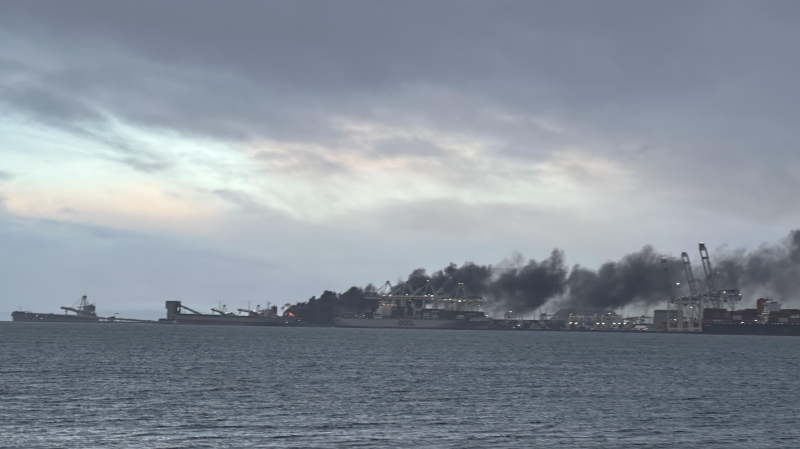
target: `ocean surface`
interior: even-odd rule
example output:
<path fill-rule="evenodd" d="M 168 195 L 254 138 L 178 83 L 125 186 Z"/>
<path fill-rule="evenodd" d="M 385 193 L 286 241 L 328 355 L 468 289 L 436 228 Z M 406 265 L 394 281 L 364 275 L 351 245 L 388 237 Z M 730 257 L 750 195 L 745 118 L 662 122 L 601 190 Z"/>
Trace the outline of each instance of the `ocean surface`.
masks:
<path fill-rule="evenodd" d="M 556 332 L 453 331 L 386 329 L 192 327 L 142 324 L 1 323 L 0 328 L 0 448 L 409 448 L 526 448 L 530 447 L 583 448 L 641 447 L 646 448 L 800 448 L 800 338 L 782 337 Z"/>

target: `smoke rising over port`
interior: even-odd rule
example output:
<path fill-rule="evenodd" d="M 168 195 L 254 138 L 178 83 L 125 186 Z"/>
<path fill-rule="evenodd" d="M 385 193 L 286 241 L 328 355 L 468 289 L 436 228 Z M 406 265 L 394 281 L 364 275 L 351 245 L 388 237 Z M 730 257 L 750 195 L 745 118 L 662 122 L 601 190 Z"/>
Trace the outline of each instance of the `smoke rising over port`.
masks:
<path fill-rule="evenodd" d="M 618 260 L 605 262 L 597 270 L 577 264 L 568 265 L 565 251 L 557 248 L 543 259 L 526 259 L 518 254 L 495 265 L 480 265 L 469 261 L 460 265 L 454 263 L 430 273 L 424 268 L 416 268 L 407 277 L 397 279 L 392 285 L 406 283 L 411 290 L 417 290 L 429 283 L 434 290 L 451 291 L 461 283 L 472 294 L 485 297 L 488 310 L 503 311 L 511 310 L 520 314 L 532 313 L 549 304 L 555 307 L 581 307 L 603 309 L 618 309 L 628 306 L 652 307 L 665 303 L 670 294 L 670 286 L 664 271 L 662 259 L 666 261 L 677 291 L 681 296 L 689 294 L 682 260 L 671 253 L 661 252 L 647 244 L 639 250 L 625 255 Z M 771 244 L 766 243 L 753 250 L 720 248 L 711 250 L 710 259 L 719 287 L 740 290 L 746 299 L 754 301 L 759 295 L 790 302 L 800 287 L 800 230 L 793 230 L 782 241 Z M 698 279 L 705 279 L 696 245 L 692 248 L 684 248 L 691 258 L 693 275 Z M 359 292 L 374 290 L 374 285 L 363 288 L 352 287 L 346 294 L 352 297 Z"/>

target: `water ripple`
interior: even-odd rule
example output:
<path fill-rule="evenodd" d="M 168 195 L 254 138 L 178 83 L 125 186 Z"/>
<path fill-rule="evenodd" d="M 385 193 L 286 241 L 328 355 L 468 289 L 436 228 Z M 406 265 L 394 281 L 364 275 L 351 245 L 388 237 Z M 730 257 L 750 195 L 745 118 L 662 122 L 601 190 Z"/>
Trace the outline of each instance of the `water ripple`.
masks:
<path fill-rule="evenodd" d="M 800 340 L 757 337 L 566 333 L 454 332 L 353 329 L 255 329 L 142 325 L 99 326 L 82 324 L 0 323 L 0 448 L 80 448 L 398 448 L 637 447 L 655 448 L 692 447 L 725 448 L 793 447 L 800 438 L 797 422 L 798 391 L 795 381 Z"/>

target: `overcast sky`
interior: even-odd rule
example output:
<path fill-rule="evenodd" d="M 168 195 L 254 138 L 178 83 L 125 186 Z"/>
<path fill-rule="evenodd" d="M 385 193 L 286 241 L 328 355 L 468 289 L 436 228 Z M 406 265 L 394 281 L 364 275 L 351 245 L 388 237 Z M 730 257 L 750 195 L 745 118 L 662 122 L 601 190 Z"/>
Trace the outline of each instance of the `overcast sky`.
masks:
<path fill-rule="evenodd" d="M 555 247 L 564 250 L 567 263 L 593 267 L 651 245 L 664 254 L 696 253 L 697 242 L 705 240 L 711 252 L 777 242 L 800 224 L 797 194 L 800 189 L 800 3 L 791 1 L 747 2 L 725 1 L 502 1 L 170 2 L 24 1 L 0 4 L 0 321 L 16 310 L 55 311 L 87 294 L 101 313 L 153 318 L 163 315 L 163 301 L 175 298 L 197 308 L 293 303 L 321 293 L 406 277 L 415 267 L 435 271 L 451 263 L 497 264 L 510 257 L 545 259 Z"/>

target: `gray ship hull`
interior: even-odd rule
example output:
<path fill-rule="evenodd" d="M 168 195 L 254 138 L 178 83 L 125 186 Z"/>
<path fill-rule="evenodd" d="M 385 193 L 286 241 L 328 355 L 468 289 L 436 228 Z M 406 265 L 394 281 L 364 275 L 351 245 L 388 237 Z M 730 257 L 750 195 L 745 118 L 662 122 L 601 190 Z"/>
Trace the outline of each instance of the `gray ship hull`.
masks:
<path fill-rule="evenodd" d="M 288 321 L 282 318 L 274 317 L 248 316 L 204 315 L 196 314 L 177 314 L 168 319 L 163 319 L 159 320 L 160 323 L 169 324 L 204 325 L 227 325 L 250 326 L 284 326 L 290 324 Z"/>
<path fill-rule="evenodd" d="M 446 320 L 424 319 L 398 318 L 384 318 L 380 319 L 366 318 L 335 318 L 335 324 L 337 327 L 360 328 L 388 328 L 411 329 L 465 329 L 482 330 L 489 329 L 491 321 L 487 319 L 477 320 Z"/>
<path fill-rule="evenodd" d="M 792 323 L 771 323 L 767 324 L 749 323 L 714 323 L 703 325 L 703 332 L 711 334 L 738 335 L 761 335 L 784 336 L 800 336 L 800 324 Z"/>
<path fill-rule="evenodd" d="M 166 301 L 165 306 L 167 310 L 167 317 L 158 321 L 159 323 L 164 324 L 195 325 L 225 325 L 248 326 L 284 326 L 298 323 L 295 321 L 278 316 L 274 313 L 277 309 L 273 307 L 273 314 L 269 315 L 255 313 L 246 315 L 224 314 L 203 314 L 183 305 L 180 301 Z M 187 310 L 194 313 L 184 313 L 183 310 Z"/>
<path fill-rule="evenodd" d="M 16 311 L 11 314 L 13 322 L 61 322 L 84 323 L 95 323 L 104 322 L 107 321 L 96 316 L 86 316 L 51 313 L 41 313 L 18 311 Z"/>

